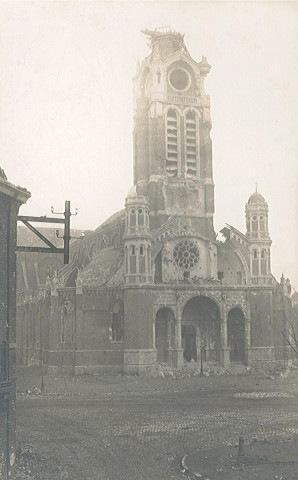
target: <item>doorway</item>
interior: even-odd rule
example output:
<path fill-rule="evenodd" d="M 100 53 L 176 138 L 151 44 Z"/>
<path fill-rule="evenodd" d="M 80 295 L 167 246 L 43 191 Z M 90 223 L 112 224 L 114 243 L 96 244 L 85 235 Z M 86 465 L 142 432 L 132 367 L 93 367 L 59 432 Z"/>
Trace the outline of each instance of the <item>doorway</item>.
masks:
<path fill-rule="evenodd" d="M 188 301 L 184 308 L 182 318 L 182 346 L 184 350 L 184 358 L 186 362 L 199 362 L 202 354 L 203 361 L 210 361 L 219 362 L 220 358 L 220 314 L 218 306 L 213 300 L 208 297 L 201 296 L 197 296 Z"/>

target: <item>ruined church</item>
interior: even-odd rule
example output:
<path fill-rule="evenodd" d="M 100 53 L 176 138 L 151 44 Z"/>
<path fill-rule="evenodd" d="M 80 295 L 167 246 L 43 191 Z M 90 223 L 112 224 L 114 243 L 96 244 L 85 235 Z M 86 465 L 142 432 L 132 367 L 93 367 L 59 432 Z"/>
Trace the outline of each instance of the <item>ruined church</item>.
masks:
<path fill-rule="evenodd" d="M 28 255 L 19 271 L 17 350 L 19 363 L 42 365 L 49 374 L 63 370 L 75 374 L 113 372 L 133 374 L 153 372 L 158 362 L 181 368 L 185 362 L 212 361 L 227 367 L 233 362 L 254 366 L 283 361 L 291 355 L 283 336 L 291 311 L 289 280 L 277 282 L 271 273 L 270 247 L 271 241 L 268 226 L 268 206 L 263 196 L 257 190 L 248 198 L 245 208 L 246 234 L 228 224 L 221 230 L 223 241 L 218 241 L 213 224 L 215 207 L 212 156 L 210 98 L 205 91 L 204 81 L 211 68 L 204 56 L 199 62 L 191 57 L 184 42 L 184 35 L 166 28 L 143 32 L 150 41 L 151 53 L 137 67 L 134 78 L 133 185 L 126 196 L 124 209 L 116 213 L 94 231 L 72 245 L 70 263 L 57 271 L 48 269 L 47 279 L 44 270 L 34 291 L 26 289 L 23 277 L 31 261 Z M 36 255 L 32 276 L 48 260 Z"/>

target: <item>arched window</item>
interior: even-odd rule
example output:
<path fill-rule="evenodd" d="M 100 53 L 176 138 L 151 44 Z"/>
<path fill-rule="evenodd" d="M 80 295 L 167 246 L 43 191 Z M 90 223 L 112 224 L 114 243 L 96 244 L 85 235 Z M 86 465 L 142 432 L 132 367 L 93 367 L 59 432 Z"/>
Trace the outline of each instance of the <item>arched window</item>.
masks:
<path fill-rule="evenodd" d="M 186 149 L 185 155 L 186 161 L 186 171 L 188 175 L 196 176 L 197 172 L 197 130 L 196 117 L 194 112 L 188 112 L 186 115 L 186 143 L 185 141 Z"/>
<path fill-rule="evenodd" d="M 130 210 L 130 226 L 135 226 L 136 220 L 136 213 L 134 208 Z"/>
<path fill-rule="evenodd" d="M 149 211 L 147 207 L 145 210 L 145 223 L 148 227 L 149 225 Z"/>
<path fill-rule="evenodd" d="M 267 273 L 267 253 L 265 249 L 262 249 L 261 254 L 261 273 L 262 275 L 266 275 Z"/>
<path fill-rule="evenodd" d="M 136 249 L 135 245 L 131 245 L 130 248 L 130 262 L 129 264 L 130 268 L 130 272 L 131 274 L 135 274 L 136 272 Z"/>
<path fill-rule="evenodd" d="M 139 273 L 143 274 L 146 273 L 145 262 L 145 247 L 144 245 L 140 245 L 139 250 Z"/>
<path fill-rule="evenodd" d="M 138 224 L 139 226 L 143 226 L 144 224 L 144 212 L 143 208 L 138 208 Z"/>
<path fill-rule="evenodd" d="M 167 115 L 167 122 L 166 126 L 167 132 L 167 149 L 166 168 L 166 172 L 171 176 L 177 176 L 178 172 L 178 122 L 177 115 L 174 109 L 169 109 Z"/>
<path fill-rule="evenodd" d="M 253 251 L 252 268 L 252 275 L 254 276 L 258 276 L 259 274 L 258 254 L 258 253 L 257 249 L 254 249 Z"/>
<path fill-rule="evenodd" d="M 252 218 L 252 232 L 257 232 L 258 230 L 258 219 L 256 215 L 255 214 Z"/>

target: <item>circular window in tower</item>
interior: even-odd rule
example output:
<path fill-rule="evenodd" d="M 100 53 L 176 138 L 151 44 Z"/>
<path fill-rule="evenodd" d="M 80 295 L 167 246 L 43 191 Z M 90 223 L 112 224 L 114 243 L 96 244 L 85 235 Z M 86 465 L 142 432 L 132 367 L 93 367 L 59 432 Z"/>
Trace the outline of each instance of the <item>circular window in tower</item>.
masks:
<path fill-rule="evenodd" d="M 186 90 L 188 87 L 190 82 L 190 78 L 188 72 L 185 70 L 180 68 L 174 70 L 170 73 L 169 80 L 171 85 L 174 89 L 182 91 L 182 90 Z"/>
<path fill-rule="evenodd" d="M 190 271 L 198 265 L 199 259 L 199 251 L 198 246 L 196 241 L 183 240 L 176 245 L 173 252 L 174 262 L 177 266 L 185 271 Z"/>

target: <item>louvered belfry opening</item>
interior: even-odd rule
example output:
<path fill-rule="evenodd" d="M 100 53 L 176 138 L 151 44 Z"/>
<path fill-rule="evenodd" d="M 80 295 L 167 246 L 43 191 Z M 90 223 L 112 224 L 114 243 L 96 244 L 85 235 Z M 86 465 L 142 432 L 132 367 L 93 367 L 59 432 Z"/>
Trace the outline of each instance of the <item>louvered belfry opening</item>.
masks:
<path fill-rule="evenodd" d="M 188 112 L 186 115 L 186 171 L 188 175 L 197 176 L 197 132 L 196 117 L 194 112 Z"/>
<path fill-rule="evenodd" d="M 172 109 L 170 109 L 167 114 L 167 150 L 166 169 L 167 173 L 171 176 L 177 176 L 178 172 L 178 121 L 176 112 Z"/>

